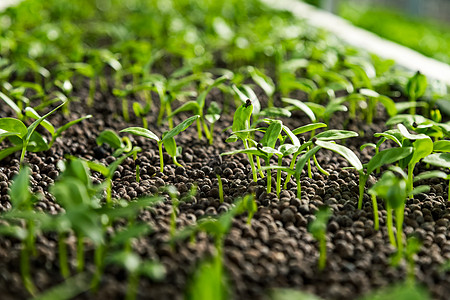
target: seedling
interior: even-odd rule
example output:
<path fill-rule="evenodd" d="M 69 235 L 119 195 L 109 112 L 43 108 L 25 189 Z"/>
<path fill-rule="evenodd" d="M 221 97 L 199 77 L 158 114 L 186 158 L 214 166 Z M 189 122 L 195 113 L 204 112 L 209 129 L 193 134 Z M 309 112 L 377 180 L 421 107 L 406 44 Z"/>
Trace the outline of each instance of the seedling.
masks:
<path fill-rule="evenodd" d="M 182 166 L 177 162 L 176 158 L 181 152 L 181 147 L 177 147 L 174 137 L 178 135 L 181 132 L 185 130 L 196 120 L 201 116 L 197 115 L 189 118 L 180 123 L 176 127 L 171 130 L 164 132 L 161 139 L 155 134 L 149 130 L 144 128 L 138 127 L 129 127 L 120 131 L 121 132 L 127 132 L 135 135 L 140 136 L 151 139 L 156 141 L 158 145 L 160 160 L 160 170 L 162 174 L 164 169 L 164 164 L 162 147 L 163 145 L 170 156 L 172 157 L 173 161 L 177 166 Z"/>
<path fill-rule="evenodd" d="M 316 218 L 308 225 L 308 230 L 319 243 L 319 255 L 318 266 L 319 270 L 323 270 L 326 265 L 326 230 L 328 221 L 332 214 L 331 210 L 327 207 L 320 207 L 316 214 Z"/>
<path fill-rule="evenodd" d="M 364 188 L 367 181 L 371 173 L 382 166 L 391 164 L 399 161 L 405 158 L 410 155 L 413 151 L 413 147 L 402 147 L 400 148 L 390 148 L 383 151 L 379 152 L 374 156 L 370 160 L 365 166 L 365 172 L 363 167 L 359 172 L 359 192 L 358 209 L 362 209 L 362 204 L 364 193 Z M 378 215 L 378 211 L 376 199 L 375 195 L 372 194 L 372 202 L 374 213 L 374 227 L 377 231 L 379 227 Z"/>
<path fill-rule="evenodd" d="M 21 121 L 13 118 L 0 118 L 0 140 L 6 137 L 15 145 L 0 151 L 0 160 L 17 151 L 21 150 L 20 163 L 23 162 L 26 151 L 29 150 L 33 152 L 44 151 L 48 149 L 49 147 L 45 140 L 35 130 L 46 118 L 65 104 L 63 103 L 45 115 L 35 121 L 27 128 L 25 124 Z"/>
<path fill-rule="evenodd" d="M 189 101 L 185 103 L 175 110 L 167 117 L 171 117 L 181 112 L 187 111 L 191 111 L 195 114 L 200 116 L 197 120 L 197 125 L 198 137 L 200 141 L 203 135 L 202 132 L 204 132 L 206 137 L 211 145 L 213 143 L 211 129 L 213 128 L 208 128 L 205 122 L 204 109 L 206 97 L 213 88 L 218 86 L 230 78 L 225 75 L 218 78 L 211 83 L 206 89 L 201 92 L 195 101 Z M 213 107 L 212 110 L 212 114 L 217 114 L 217 109 Z M 209 120 L 213 120 L 217 117 L 211 115 Z"/>
<path fill-rule="evenodd" d="M 137 294 L 140 276 L 144 275 L 148 277 L 153 280 L 157 281 L 163 279 L 165 276 L 166 271 L 163 265 L 157 262 L 151 261 L 143 261 L 139 255 L 133 252 L 129 251 L 120 251 L 113 254 L 107 257 L 107 263 L 122 266 L 128 273 L 128 283 L 127 290 L 125 298 L 127 300 L 132 300 L 136 299 L 136 294 Z"/>
<path fill-rule="evenodd" d="M 233 119 L 232 129 L 233 133 L 227 140 L 227 142 L 234 142 L 238 139 L 242 140 L 245 150 L 249 149 L 249 139 L 250 119 L 251 115 L 253 111 L 253 105 L 251 100 L 247 99 L 245 103 L 238 107 L 238 108 L 235 112 Z M 257 179 L 257 175 L 255 165 L 254 166 L 253 154 L 248 153 L 248 158 L 251 166 L 253 177 L 253 179 L 256 183 Z"/>
<path fill-rule="evenodd" d="M 266 75 L 260 70 L 254 67 L 248 65 L 247 70 L 254 82 L 261 87 L 267 96 L 268 98 L 268 107 L 270 108 L 274 106 L 274 101 L 273 97 L 276 89 L 275 85 L 272 79 Z"/>
<path fill-rule="evenodd" d="M 98 172 L 104 176 L 107 182 L 106 187 L 106 203 L 111 206 L 112 202 L 111 196 L 112 184 L 112 180 L 115 171 L 120 164 L 128 157 L 132 155 L 135 156 L 136 153 L 141 151 L 142 149 L 138 147 L 134 147 L 131 151 L 125 154 L 116 160 L 107 167 L 100 163 L 95 162 L 91 161 L 85 161 L 90 169 Z"/>
<path fill-rule="evenodd" d="M 380 180 L 369 189 L 369 193 L 377 196 L 383 199 L 386 203 L 387 221 L 387 227 L 390 243 L 398 249 L 397 255 L 401 258 L 403 254 L 403 231 L 402 229 L 403 225 L 405 201 L 408 196 L 421 192 L 423 192 L 429 187 L 419 187 L 411 191 L 408 190 L 408 176 L 398 167 L 391 167 L 391 169 L 396 171 L 399 176 L 397 176 L 391 171 L 386 171 L 382 176 Z M 392 211 L 394 211 L 395 217 L 397 235 L 395 240 L 393 228 Z M 399 258 L 394 259 L 394 263 L 399 261 Z"/>
<path fill-rule="evenodd" d="M 426 76 L 420 73 L 420 71 L 417 71 L 408 81 L 405 88 L 405 92 L 408 97 L 410 101 L 410 102 L 415 103 L 417 99 L 423 96 L 426 90 L 427 86 L 427 80 Z M 410 109 L 410 113 L 411 115 L 415 115 L 416 111 L 416 107 L 414 104 Z"/>

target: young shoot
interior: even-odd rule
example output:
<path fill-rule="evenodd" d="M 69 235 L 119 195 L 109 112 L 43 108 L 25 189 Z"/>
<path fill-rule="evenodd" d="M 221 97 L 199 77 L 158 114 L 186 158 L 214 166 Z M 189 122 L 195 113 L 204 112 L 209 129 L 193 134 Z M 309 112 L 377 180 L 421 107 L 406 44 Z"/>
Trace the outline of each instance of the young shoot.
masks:
<path fill-rule="evenodd" d="M 308 230 L 319 243 L 319 255 L 318 266 L 319 270 L 323 270 L 326 265 L 326 230 L 329 219 L 332 214 L 331 210 L 327 207 L 320 207 L 315 216 L 316 218 L 308 225 Z"/>
<path fill-rule="evenodd" d="M 27 150 L 34 152 L 44 151 L 49 149 L 49 146 L 43 137 L 34 130 L 49 116 L 65 104 L 65 102 L 48 113 L 34 121 L 28 128 L 23 122 L 17 119 L 5 117 L 0 119 L 0 141 L 6 137 L 10 140 L 13 146 L 0 150 L 0 160 L 21 149 L 20 162 L 22 164 Z"/>
<path fill-rule="evenodd" d="M 405 88 L 405 92 L 408 97 L 410 102 L 415 104 L 416 100 L 424 95 L 425 92 L 427 87 L 427 80 L 426 76 L 420 73 L 420 71 L 417 71 L 408 81 Z M 410 108 L 410 113 L 411 115 L 415 115 L 416 111 L 416 105 L 412 105 Z"/>
<path fill-rule="evenodd" d="M 189 118 L 185 120 L 172 129 L 163 133 L 162 138 L 160 138 L 155 134 L 151 131 L 147 129 L 139 127 L 129 127 L 120 131 L 121 132 L 125 132 L 144 137 L 156 141 L 158 145 L 160 161 L 160 171 L 162 174 L 164 169 L 163 150 L 163 145 L 168 153 L 172 158 L 175 165 L 181 166 L 177 161 L 176 157 L 180 155 L 181 151 L 181 147 L 177 147 L 174 137 L 178 135 L 181 132 L 185 130 L 196 120 L 201 116 L 197 115 Z"/>

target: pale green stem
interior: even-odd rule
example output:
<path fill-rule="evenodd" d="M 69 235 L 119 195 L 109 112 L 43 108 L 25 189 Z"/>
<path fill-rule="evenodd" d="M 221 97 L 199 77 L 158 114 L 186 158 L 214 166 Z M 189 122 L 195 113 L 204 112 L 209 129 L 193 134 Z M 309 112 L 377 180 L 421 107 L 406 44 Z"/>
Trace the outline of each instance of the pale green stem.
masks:
<path fill-rule="evenodd" d="M 262 170 L 260 159 L 259 157 L 256 157 L 257 169 L 258 167 L 260 177 L 262 178 L 266 177 L 265 176 Z"/>
<path fill-rule="evenodd" d="M 138 271 L 134 271 L 128 275 L 128 283 L 126 295 L 126 300 L 132 300 L 136 299 L 137 292 L 139 284 L 139 273 Z"/>
<path fill-rule="evenodd" d="M 295 165 L 296 161 L 297 158 L 299 154 L 295 154 L 294 153 L 293 158 L 290 164 L 290 169 L 293 169 Z M 285 181 L 284 185 L 284 189 L 287 189 L 287 184 L 288 184 L 290 180 L 292 175 L 289 173 L 288 173 L 286 178 Z"/>
<path fill-rule="evenodd" d="M 315 155 L 313 155 L 313 159 L 316 166 L 321 173 L 327 176 L 331 175 L 325 170 L 321 167 L 317 160 Z"/>
<path fill-rule="evenodd" d="M 269 170 L 268 168 L 267 173 L 266 179 L 267 183 L 267 193 L 268 195 L 271 191 L 272 176 L 271 175 L 272 172 L 270 168 Z M 266 166 L 270 167 L 270 159 L 266 159 L 265 162 Z"/>
<path fill-rule="evenodd" d="M 218 180 L 219 191 L 220 203 L 223 203 L 224 199 L 223 189 L 223 185 L 222 180 L 220 175 L 216 174 L 216 176 Z"/>
<path fill-rule="evenodd" d="M 323 237 L 319 239 L 319 257 L 318 266 L 319 270 L 323 270 L 325 268 L 326 264 L 326 240 L 324 235 Z"/>
<path fill-rule="evenodd" d="M 281 196 L 280 195 L 281 189 L 281 171 L 279 168 L 277 171 L 277 180 L 276 187 L 277 197 Z M 282 158 L 281 155 L 278 159 L 278 166 L 282 167 Z"/>
<path fill-rule="evenodd" d="M 395 209 L 396 224 L 397 236 L 397 244 L 399 256 L 403 254 L 403 231 L 402 229 L 404 217 L 404 207 L 403 205 L 399 208 Z"/>
<path fill-rule="evenodd" d="M 368 174 L 365 174 L 361 172 L 359 172 L 359 196 L 358 205 L 358 209 L 362 209 L 363 198 L 364 194 L 364 190 L 366 182 L 368 178 Z"/>
<path fill-rule="evenodd" d="M 168 116 L 171 115 L 172 111 L 171 106 L 171 104 L 168 100 L 166 103 L 166 113 Z M 174 126 L 173 123 L 173 118 L 171 117 L 169 117 L 168 120 L 169 129 L 172 130 Z"/>
<path fill-rule="evenodd" d="M 160 172 L 163 173 L 164 171 L 164 166 L 163 151 L 162 147 L 163 145 L 162 141 L 158 141 L 158 145 L 160 160 Z"/>
<path fill-rule="evenodd" d="M 392 214 L 392 210 L 389 204 L 387 204 L 386 207 L 387 214 L 387 218 L 386 223 L 387 221 L 387 227 L 389 239 L 391 244 L 396 247 L 396 243 L 395 238 L 393 231 L 393 223 Z"/>
<path fill-rule="evenodd" d="M 301 199 L 301 184 L 300 175 L 298 175 L 297 177 L 296 175 L 297 187 L 297 198 L 300 199 Z"/>
<path fill-rule="evenodd" d="M 375 230 L 379 230 L 379 225 L 378 208 L 376 196 L 377 195 L 373 194 L 371 196 L 373 208 L 374 220 L 374 228 Z"/>
<path fill-rule="evenodd" d="M 61 274 L 64 278 L 68 278 L 70 274 L 68 263 L 68 260 L 67 247 L 65 243 L 65 235 L 63 232 L 59 232 L 58 237 L 59 260 Z"/>
<path fill-rule="evenodd" d="M 256 169 L 254 163 L 253 156 L 252 154 L 248 154 L 249 161 L 251 166 L 253 177 L 253 181 L 256 182 L 257 182 L 257 176 Z M 246 139 L 243 140 L 243 141 L 245 149 L 248 149 L 248 143 Z"/>
<path fill-rule="evenodd" d="M 32 278 L 30 272 L 30 256 L 29 249 L 24 245 L 21 251 L 21 259 L 20 268 L 23 282 L 25 287 L 30 294 L 34 296 L 36 293 L 36 288 L 32 280 Z"/>

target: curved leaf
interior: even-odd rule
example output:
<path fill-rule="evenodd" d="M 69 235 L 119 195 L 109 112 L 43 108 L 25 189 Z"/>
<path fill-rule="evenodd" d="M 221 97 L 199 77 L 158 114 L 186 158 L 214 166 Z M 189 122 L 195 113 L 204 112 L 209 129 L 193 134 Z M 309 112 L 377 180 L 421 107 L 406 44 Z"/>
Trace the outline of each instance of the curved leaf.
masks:
<path fill-rule="evenodd" d="M 374 156 L 372 158 L 367 165 L 367 174 L 371 173 L 376 169 L 384 165 L 391 164 L 404 158 L 410 155 L 413 151 L 412 147 L 401 147 L 397 148 L 390 148 L 382 151 L 378 153 Z"/>
<path fill-rule="evenodd" d="M 425 157 L 422 161 L 425 163 L 426 163 L 439 167 L 450 168 L 450 153 L 435 153 Z"/>
<path fill-rule="evenodd" d="M 292 132 L 294 135 L 298 135 L 303 133 L 315 130 L 319 128 L 324 128 L 328 126 L 324 123 L 312 123 L 314 124 L 310 124 L 299 127 L 293 130 Z"/>
<path fill-rule="evenodd" d="M 344 130 L 336 130 L 332 129 L 334 130 L 328 130 L 320 133 L 315 136 L 318 140 L 326 141 L 333 140 L 344 139 L 359 136 L 356 132 Z"/>
<path fill-rule="evenodd" d="M 167 140 L 176 136 L 181 132 L 185 130 L 195 121 L 200 117 L 199 115 L 195 115 L 185 120 L 179 124 L 171 130 L 165 133 L 165 134 L 162 139 L 162 141 L 163 141 Z"/>
<path fill-rule="evenodd" d="M 358 172 L 362 172 L 363 168 L 362 164 L 359 159 L 353 151 L 348 148 L 344 146 L 329 142 L 320 140 L 317 140 L 315 144 L 323 148 L 330 150 L 339 154 L 345 158 Z"/>
<path fill-rule="evenodd" d="M 125 132 L 130 133 L 134 135 L 140 136 L 154 140 L 158 142 L 160 141 L 159 137 L 155 134 L 149 130 L 141 127 L 129 127 L 120 131 L 121 132 Z"/>
<path fill-rule="evenodd" d="M 0 129 L 5 131 L 8 132 L 14 133 L 18 133 L 17 135 L 21 138 L 25 137 L 27 134 L 27 128 L 23 122 L 17 119 L 13 118 L 6 117 L 0 119 Z"/>

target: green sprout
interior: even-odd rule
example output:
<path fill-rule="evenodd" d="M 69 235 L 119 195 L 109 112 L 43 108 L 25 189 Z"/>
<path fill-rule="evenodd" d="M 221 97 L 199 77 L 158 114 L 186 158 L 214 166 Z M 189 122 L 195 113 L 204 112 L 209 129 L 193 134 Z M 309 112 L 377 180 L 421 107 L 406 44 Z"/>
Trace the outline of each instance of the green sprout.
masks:
<path fill-rule="evenodd" d="M 403 226 L 405 202 L 408 196 L 427 190 L 429 187 L 422 186 L 410 191 L 408 187 L 408 176 L 398 167 L 391 167 L 392 170 L 396 171 L 399 176 L 396 176 L 391 170 L 384 172 L 380 180 L 369 189 L 369 194 L 382 198 L 386 202 L 387 222 L 386 220 L 389 239 L 391 244 L 398 248 L 397 256 L 393 262 L 398 263 L 403 254 Z M 393 228 L 393 218 L 392 211 L 394 211 L 395 217 L 397 235 L 395 239 Z"/>
<path fill-rule="evenodd" d="M 162 174 L 164 169 L 164 164 L 162 147 L 163 145 L 168 153 L 172 158 L 175 165 L 182 166 L 177 162 L 176 157 L 180 155 L 181 151 L 181 147 L 177 147 L 174 137 L 178 135 L 181 132 L 185 130 L 196 120 L 201 116 L 197 115 L 189 118 L 185 120 L 179 124 L 171 130 L 164 132 L 161 139 L 155 134 L 149 130 L 144 128 L 138 127 L 129 127 L 120 131 L 121 132 L 125 132 L 151 139 L 156 141 L 158 145 L 160 160 L 160 170 Z"/>
<path fill-rule="evenodd" d="M 20 163 L 22 163 L 27 150 L 34 152 L 36 152 L 48 150 L 49 146 L 40 134 L 35 131 L 38 126 L 49 116 L 65 104 L 63 103 L 45 115 L 39 118 L 27 127 L 21 120 L 6 117 L 0 119 L 0 141 L 6 137 L 13 143 L 13 146 L 4 149 L 0 151 L 0 160 L 21 149 Z"/>
<path fill-rule="evenodd" d="M 197 125 L 198 137 L 200 141 L 203 135 L 202 133 L 203 131 L 205 135 L 211 146 L 213 142 L 212 135 L 212 127 L 208 128 L 205 121 L 206 117 L 204 114 L 204 109 L 206 97 L 213 88 L 219 86 L 224 82 L 229 79 L 228 76 L 224 75 L 211 82 L 209 86 L 200 93 L 195 101 L 190 101 L 186 102 L 178 108 L 171 113 L 168 118 L 173 116 L 179 113 L 187 111 L 191 111 L 195 114 L 200 116 L 197 120 Z M 214 105 L 210 110 L 213 114 L 217 114 L 217 103 L 215 108 Z M 212 120 L 216 117 L 210 114 L 210 120 Z M 212 122 L 212 124 L 216 121 Z"/>
<path fill-rule="evenodd" d="M 328 221 L 332 214 L 331 210 L 327 207 L 320 207 L 315 216 L 316 218 L 308 225 L 308 230 L 319 243 L 319 255 L 318 266 L 319 270 L 323 270 L 326 265 L 326 230 Z"/>
<path fill-rule="evenodd" d="M 415 103 L 417 99 L 423 96 L 426 90 L 427 86 L 427 80 L 426 76 L 420 73 L 420 71 L 417 71 L 408 81 L 405 88 L 405 92 L 409 99 L 411 103 Z M 416 106 L 412 105 L 410 109 L 410 113 L 411 115 L 415 115 L 416 111 Z"/>

